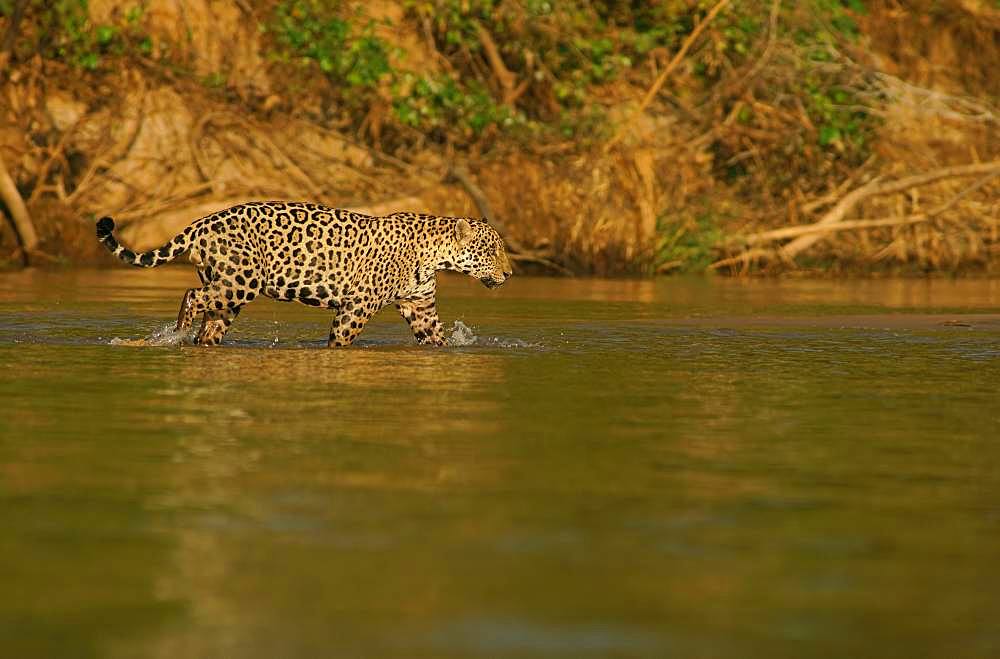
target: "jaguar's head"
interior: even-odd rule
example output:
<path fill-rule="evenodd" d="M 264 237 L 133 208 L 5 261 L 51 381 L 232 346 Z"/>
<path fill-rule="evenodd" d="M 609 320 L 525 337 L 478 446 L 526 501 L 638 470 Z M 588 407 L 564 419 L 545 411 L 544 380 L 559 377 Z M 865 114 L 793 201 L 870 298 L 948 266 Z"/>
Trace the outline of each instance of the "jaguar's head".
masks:
<path fill-rule="evenodd" d="M 504 242 L 496 230 L 485 221 L 460 218 L 456 222 L 454 232 L 455 247 L 454 268 L 478 279 L 489 288 L 494 288 L 503 284 L 512 274 L 512 267 L 505 250 Z"/>

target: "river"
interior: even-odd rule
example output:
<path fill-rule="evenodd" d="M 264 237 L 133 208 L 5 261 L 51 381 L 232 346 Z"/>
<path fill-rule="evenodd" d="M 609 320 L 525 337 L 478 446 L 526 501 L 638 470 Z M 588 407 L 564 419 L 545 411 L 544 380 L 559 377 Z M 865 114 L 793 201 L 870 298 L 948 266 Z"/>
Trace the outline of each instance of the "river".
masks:
<path fill-rule="evenodd" d="M 857 657 L 1000 656 L 1000 281 L 950 280 L 797 281 L 668 278 L 652 281 L 515 278 L 492 292 L 469 278 L 442 277 L 437 301 L 453 346 L 417 347 L 392 308 L 375 318 L 352 349 L 326 349 L 329 312 L 260 299 L 247 307 L 220 348 L 180 347 L 169 330 L 184 289 L 197 284 L 192 269 L 169 267 L 153 270 L 30 271 L 0 275 L 0 580 L 0 654 L 12 657 Z"/>

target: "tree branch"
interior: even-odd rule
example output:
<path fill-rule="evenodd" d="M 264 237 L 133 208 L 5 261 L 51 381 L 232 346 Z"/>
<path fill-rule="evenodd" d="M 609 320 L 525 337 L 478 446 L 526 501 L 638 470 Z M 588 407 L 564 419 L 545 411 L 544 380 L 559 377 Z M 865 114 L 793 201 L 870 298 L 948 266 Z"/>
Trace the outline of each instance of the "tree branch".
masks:
<path fill-rule="evenodd" d="M 899 226 L 925 222 L 943 213 L 1000 175 L 1000 160 L 991 162 L 943 168 L 889 182 L 882 183 L 875 179 L 846 195 L 816 223 L 802 226 L 786 227 L 732 239 L 730 243 L 738 242 L 750 248 L 739 255 L 715 262 L 710 267 L 715 269 L 756 259 L 771 259 L 778 258 L 789 263 L 802 251 L 827 235 L 845 230 L 876 228 L 886 226 Z M 978 180 L 952 197 L 944 203 L 925 213 L 877 219 L 843 221 L 844 216 L 864 199 L 899 192 L 945 179 L 978 175 L 982 175 Z M 791 242 L 775 249 L 760 248 L 753 246 L 794 237 Z"/>
<path fill-rule="evenodd" d="M 849 193 L 819 220 L 815 225 L 827 225 L 839 222 L 860 202 L 871 197 L 891 194 L 936 182 L 944 179 L 995 173 L 1000 171 L 1000 161 L 990 161 L 992 162 L 942 168 L 921 174 L 907 177 L 890 182 L 881 183 L 876 179 Z M 817 233 L 812 235 L 802 235 L 783 247 L 788 257 L 793 258 L 822 238 L 822 234 Z"/>
<path fill-rule="evenodd" d="M 516 76 L 506 67 L 499 50 L 492 36 L 478 21 L 476 27 L 479 38 L 491 67 L 503 90 L 503 101 L 505 105 L 511 106 L 527 87 L 523 82 L 521 86 L 516 86 Z"/>
<path fill-rule="evenodd" d="M 627 123 L 631 124 L 642 114 L 655 97 L 665 82 L 681 62 L 693 44 L 704 30 L 726 6 L 730 0 L 720 0 L 687 37 L 678 51 L 644 96 L 639 106 L 632 114 Z M 624 134 L 624 128 L 626 124 L 622 124 L 610 140 L 604 145 L 605 154 L 616 144 L 620 141 Z"/>
<path fill-rule="evenodd" d="M 755 234 L 747 237 L 744 243 L 751 245 L 807 235 L 818 234 L 827 235 L 840 231 L 915 224 L 928 221 L 948 210 L 964 198 L 982 187 L 990 181 L 1000 175 L 1000 169 L 985 175 L 938 207 L 927 212 L 901 216 L 862 220 L 849 220 L 836 223 L 822 225 L 818 223 L 803 226 L 787 227 Z"/>
<path fill-rule="evenodd" d="M 14 228 L 24 253 L 25 265 L 29 265 L 30 259 L 37 251 L 39 241 L 32 221 L 22 198 L 14 182 L 0 157 L 0 198 L 9 210 Z"/>

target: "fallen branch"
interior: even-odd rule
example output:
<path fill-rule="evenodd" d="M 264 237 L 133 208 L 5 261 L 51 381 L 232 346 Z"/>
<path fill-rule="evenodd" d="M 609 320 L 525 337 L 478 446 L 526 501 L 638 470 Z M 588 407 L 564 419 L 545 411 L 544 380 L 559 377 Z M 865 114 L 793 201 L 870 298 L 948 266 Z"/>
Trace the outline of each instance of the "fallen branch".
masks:
<path fill-rule="evenodd" d="M 738 264 L 749 265 L 750 262 L 760 259 L 772 257 L 780 253 L 780 247 L 775 250 L 760 248 L 756 248 L 745 251 L 735 256 L 726 258 L 712 263 L 708 267 L 712 270 L 716 270 Z"/>
<path fill-rule="evenodd" d="M 566 276 L 576 276 L 573 271 L 549 259 L 530 253 L 510 253 L 509 258 L 514 261 L 535 263 L 549 268 Z"/>
<path fill-rule="evenodd" d="M 908 215 L 864 220 L 854 220 L 842 221 L 835 224 L 822 225 L 818 223 L 809 225 L 783 228 L 764 232 L 747 237 L 746 244 L 750 245 L 813 234 L 828 234 L 848 230 L 873 228 L 889 226 L 898 226 L 921 223 L 932 219 L 948 210 L 964 198 L 982 187 L 990 181 L 1000 175 L 1000 168 L 980 178 L 973 184 L 967 187 L 940 206 L 927 212 Z"/>
<path fill-rule="evenodd" d="M 857 167 L 853 173 L 846 178 L 831 192 L 821 197 L 812 200 L 803 204 L 799 209 L 800 212 L 808 214 L 825 206 L 835 203 L 861 176 L 866 171 L 868 166 L 875 160 L 876 156 L 873 154 L 859 167 Z"/>
<path fill-rule="evenodd" d="M 881 183 L 876 179 L 848 194 L 815 224 L 820 225 L 834 224 L 843 220 L 844 216 L 859 203 L 867 198 L 895 193 L 946 179 L 1000 172 L 1000 161 L 942 168 L 890 182 Z M 785 255 L 792 259 L 822 238 L 821 234 L 801 236 L 784 246 Z"/>
<path fill-rule="evenodd" d="M 877 178 L 849 193 L 818 221 L 814 224 L 777 229 L 730 240 L 730 243 L 737 241 L 751 248 L 736 256 L 723 259 L 712 264 L 710 268 L 715 269 L 759 259 L 778 258 L 791 264 L 797 254 L 827 235 L 845 230 L 875 228 L 885 226 L 899 226 L 925 222 L 941 214 L 1000 175 L 1000 160 L 991 162 L 943 168 L 889 182 L 879 182 Z M 925 213 L 877 219 L 843 221 L 844 216 L 860 202 L 870 197 L 895 193 L 949 178 L 972 176 L 977 174 L 983 174 L 978 180 L 955 195 L 943 204 Z M 752 246 L 794 237 L 791 242 L 775 249 L 757 248 Z"/>
<path fill-rule="evenodd" d="M 616 144 L 620 141 L 624 134 L 625 125 L 633 123 L 645 110 L 655 97 L 666 81 L 681 62 L 691 47 L 704 30 L 731 0 L 720 0 L 687 37 L 679 50 L 654 82 L 645 95 L 637 108 L 626 123 L 621 125 L 609 141 L 604 145 L 605 154 Z"/>
<path fill-rule="evenodd" d="M 39 243 L 36 231 L 23 200 L 13 180 L 0 157 L 0 198 L 6 206 L 10 213 L 13 226 L 23 252 L 24 264 L 29 266 L 31 257 L 37 252 Z"/>

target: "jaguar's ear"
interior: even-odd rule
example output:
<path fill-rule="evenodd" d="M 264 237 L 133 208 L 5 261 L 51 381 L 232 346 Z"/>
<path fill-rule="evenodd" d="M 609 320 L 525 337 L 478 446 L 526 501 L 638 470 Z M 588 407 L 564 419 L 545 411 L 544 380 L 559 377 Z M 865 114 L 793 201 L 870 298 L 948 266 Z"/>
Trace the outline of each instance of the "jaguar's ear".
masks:
<path fill-rule="evenodd" d="M 474 232 L 468 221 L 464 219 L 459 219 L 456 224 L 455 229 L 455 238 L 456 242 L 460 247 L 465 245 L 472 237 Z"/>

